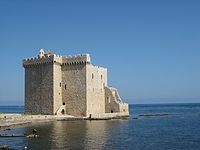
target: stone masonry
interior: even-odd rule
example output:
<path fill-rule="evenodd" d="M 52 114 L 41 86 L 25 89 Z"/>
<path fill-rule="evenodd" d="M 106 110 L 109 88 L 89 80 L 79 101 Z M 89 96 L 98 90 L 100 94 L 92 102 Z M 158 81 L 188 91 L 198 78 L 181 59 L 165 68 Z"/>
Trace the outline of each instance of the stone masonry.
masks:
<path fill-rule="evenodd" d="M 37 57 L 23 60 L 23 66 L 25 69 L 25 113 L 52 114 L 64 114 L 82 117 L 88 117 L 95 114 L 116 113 L 128 113 L 128 104 L 122 102 L 121 98 L 119 96 L 117 89 L 109 87 L 107 84 L 107 70 L 108 69 L 92 65 L 89 54 L 78 55 L 72 56 L 59 56 L 46 51 L 46 53 L 42 50 L 40 50 L 40 53 Z"/>

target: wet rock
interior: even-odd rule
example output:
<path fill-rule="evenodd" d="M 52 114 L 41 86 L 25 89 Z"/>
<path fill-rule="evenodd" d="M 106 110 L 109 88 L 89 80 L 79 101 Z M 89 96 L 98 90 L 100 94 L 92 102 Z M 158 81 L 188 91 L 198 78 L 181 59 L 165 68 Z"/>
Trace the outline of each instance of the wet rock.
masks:
<path fill-rule="evenodd" d="M 6 128 L 5 130 L 12 130 L 10 128 Z"/>
<path fill-rule="evenodd" d="M 145 115 L 141 114 L 143 115 L 138 115 L 142 117 L 145 116 L 143 117 L 156 116 L 168 116 L 170 114 L 149 114 Z"/>
<path fill-rule="evenodd" d="M 138 117 L 134 117 L 131 119 L 138 119 Z"/>
<path fill-rule="evenodd" d="M 33 134 L 36 134 L 37 132 L 36 128 L 35 130 L 34 128 L 32 131 Z"/>
<path fill-rule="evenodd" d="M 5 146 L 0 147 L 0 150 L 14 150 L 10 148 L 6 145 L 3 145 Z"/>
<path fill-rule="evenodd" d="M 39 136 L 40 135 L 32 134 L 25 137 L 28 138 L 38 138 Z"/>

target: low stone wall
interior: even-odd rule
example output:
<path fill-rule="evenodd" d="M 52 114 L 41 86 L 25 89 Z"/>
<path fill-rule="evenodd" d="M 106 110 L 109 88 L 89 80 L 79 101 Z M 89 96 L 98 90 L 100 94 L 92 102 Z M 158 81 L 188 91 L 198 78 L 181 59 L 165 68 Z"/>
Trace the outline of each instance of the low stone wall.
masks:
<path fill-rule="evenodd" d="M 24 114 L 26 115 L 20 114 L 0 114 L 0 128 L 3 127 L 16 125 L 21 124 L 36 122 L 40 122 L 45 121 L 55 120 L 69 118 L 75 118 L 74 116 L 66 115 L 28 115 Z"/>
<path fill-rule="evenodd" d="M 125 113 L 109 113 L 97 114 L 93 114 L 92 113 L 91 118 L 102 119 L 106 119 L 109 118 L 107 119 L 111 118 L 115 118 L 128 117 L 129 115 L 129 113 L 127 112 L 123 112 Z"/>
<path fill-rule="evenodd" d="M 106 120 L 118 118 L 128 117 L 129 115 L 129 113 L 103 113 L 101 114 L 93 114 L 89 117 L 91 118 L 83 117 L 77 117 L 69 115 L 36 115 L 12 114 L 0 114 L 0 128 L 6 127 L 13 126 L 21 124 L 23 124 L 35 122 L 41 122 L 54 120 L 61 121 L 80 120 Z"/>

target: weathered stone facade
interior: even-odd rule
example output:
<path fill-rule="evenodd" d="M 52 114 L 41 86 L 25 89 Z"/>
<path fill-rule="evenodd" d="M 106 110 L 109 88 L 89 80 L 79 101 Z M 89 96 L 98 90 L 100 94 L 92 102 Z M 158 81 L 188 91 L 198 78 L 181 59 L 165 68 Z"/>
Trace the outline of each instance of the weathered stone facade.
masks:
<path fill-rule="evenodd" d="M 122 102 L 116 89 L 108 87 L 107 82 L 107 69 L 102 67 L 94 66 L 91 63 L 89 54 L 78 55 L 72 56 L 60 56 L 53 54 L 49 52 L 44 53 L 44 51 L 40 49 L 40 55 L 37 57 L 23 60 L 23 65 L 25 69 L 25 113 L 34 113 L 57 114 L 66 114 L 75 116 L 88 117 L 95 114 L 114 113 L 124 113 L 128 114 L 128 104 Z"/>

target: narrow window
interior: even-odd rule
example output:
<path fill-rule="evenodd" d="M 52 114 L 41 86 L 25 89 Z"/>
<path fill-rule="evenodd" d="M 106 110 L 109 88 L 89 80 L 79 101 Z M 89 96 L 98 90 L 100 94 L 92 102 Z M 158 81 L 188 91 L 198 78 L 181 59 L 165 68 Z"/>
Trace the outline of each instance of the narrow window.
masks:
<path fill-rule="evenodd" d="M 94 74 L 92 72 L 92 79 L 94 79 Z"/>
<path fill-rule="evenodd" d="M 67 88 L 66 83 L 65 85 L 65 91 Z"/>
<path fill-rule="evenodd" d="M 101 76 L 101 81 L 102 79 L 102 74 Z"/>
<path fill-rule="evenodd" d="M 60 88 L 62 85 L 60 81 L 60 83 Z"/>
<path fill-rule="evenodd" d="M 107 97 L 107 103 L 110 103 L 110 97 Z"/>
<path fill-rule="evenodd" d="M 65 105 L 65 102 L 63 102 L 63 105 Z"/>

